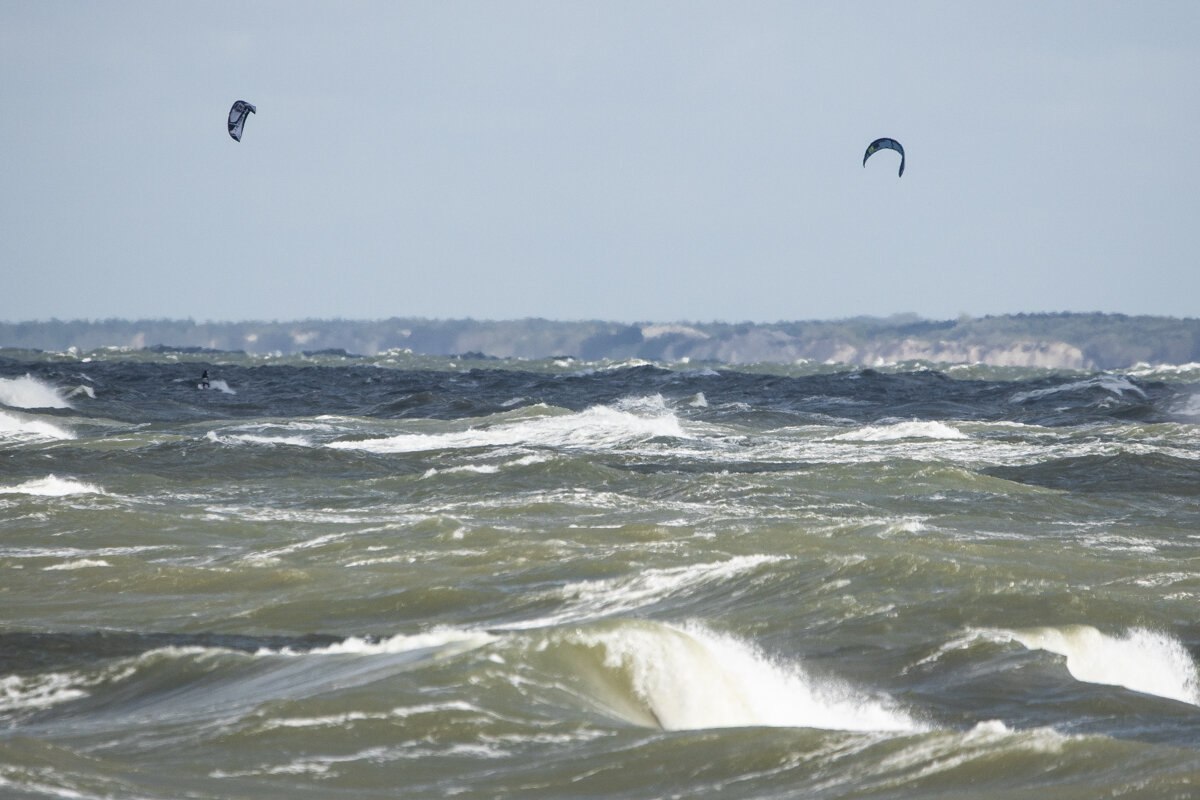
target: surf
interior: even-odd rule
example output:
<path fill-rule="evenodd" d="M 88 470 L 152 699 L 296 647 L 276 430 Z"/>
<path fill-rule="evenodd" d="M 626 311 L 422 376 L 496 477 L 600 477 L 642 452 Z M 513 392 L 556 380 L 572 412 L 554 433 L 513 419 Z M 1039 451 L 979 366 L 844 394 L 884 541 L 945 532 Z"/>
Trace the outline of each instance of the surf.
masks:
<path fill-rule="evenodd" d="M 11 408 L 30 409 L 69 409 L 71 406 L 61 391 L 51 384 L 27 374 L 23 377 L 9 378 L 0 378 L 0 404 Z"/>
<path fill-rule="evenodd" d="M 926 727 L 887 696 L 860 688 L 833 676 L 817 676 L 797 660 L 772 657 L 746 639 L 714 630 L 696 621 L 680 624 L 626 620 L 546 633 L 538 648 L 549 649 L 573 666 L 575 680 L 582 680 L 592 700 L 627 722 L 674 731 L 740 727 L 789 727 L 844 731 L 918 732 Z"/>
<path fill-rule="evenodd" d="M 543 447 L 565 449 L 606 449 L 662 437 L 678 439 L 690 438 L 677 415 L 670 411 L 659 397 L 649 401 L 627 402 L 622 406 L 595 405 L 581 412 L 544 414 L 533 418 L 484 426 L 473 426 L 463 431 L 427 434 L 409 433 L 384 438 L 341 440 L 326 445 L 333 449 L 362 450 L 375 453 L 402 453 L 479 448 L 526 447 Z"/>
<path fill-rule="evenodd" d="M 1195 660 L 1179 640 L 1167 633 L 1140 627 L 1131 628 L 1119 634 L 1106 634 L 1088 624 L 1003 631 L 999 632 L 1031 650 L 1043 650 L 1063 657 L 1068 671 L 1073 678 L 1083 682 L 1119 686 L 1133 691 L 1200 706 L 1200 677 Z"/>

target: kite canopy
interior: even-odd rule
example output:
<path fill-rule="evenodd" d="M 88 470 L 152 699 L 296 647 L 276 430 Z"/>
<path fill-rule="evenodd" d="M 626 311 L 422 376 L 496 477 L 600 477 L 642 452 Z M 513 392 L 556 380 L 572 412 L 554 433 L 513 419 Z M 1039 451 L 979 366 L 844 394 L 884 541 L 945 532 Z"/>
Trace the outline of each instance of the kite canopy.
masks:
<path fill-rule="evenodd" d="M 228 118 L 228 131 L 230 136 L 236 141 L 240 142 L 244 125 L 249 114 L 256 113 L 256 107 L 242 100 L 238 100 L 231 107 Z"/>
<path fill-rule="evenodd" d="M 897 151 L 901 157 L 898 176 L 902 176 L 905 168 L 905 153 L 902 145 L 896 140 L 889 138 L 880 138 L 872 142 L 866 150 L 863 160 L 863 165 L 865 168 L 867 159 L 876 152 L 882 149 L 891 149 Z"/>

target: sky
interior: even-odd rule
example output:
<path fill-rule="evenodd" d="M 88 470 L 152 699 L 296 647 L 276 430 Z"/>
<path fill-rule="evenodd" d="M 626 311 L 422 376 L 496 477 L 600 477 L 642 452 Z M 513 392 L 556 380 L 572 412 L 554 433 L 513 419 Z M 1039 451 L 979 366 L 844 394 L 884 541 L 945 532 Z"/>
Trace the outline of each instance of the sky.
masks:
<path fill-rule="evenodd" d="M 542 0 L 91 2 L 0 0 L 0 320 L 171 318 L 197 321 L 422 318 L 768 322 L 915 313 L 930 320 L 1024 312 L 1090 311 L 1196 317 L 1200 306 L 1200 6 L 1197 2 L 845 2 L 841 0 Z M 238 144 L 225 131 L 228 109 L 239 98 L 258 106 Z M 902 179 L 894 151 L 861 158 L 873 138 L 902 141 L 908 156 Z"/>

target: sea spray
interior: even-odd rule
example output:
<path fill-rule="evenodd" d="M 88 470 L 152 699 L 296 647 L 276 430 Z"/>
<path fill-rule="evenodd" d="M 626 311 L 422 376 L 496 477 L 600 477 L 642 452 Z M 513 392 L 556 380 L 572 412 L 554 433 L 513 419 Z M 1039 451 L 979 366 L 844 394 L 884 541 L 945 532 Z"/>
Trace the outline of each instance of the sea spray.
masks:
<path fill-rule="evenodd" d="M 23 377 L 9 378 L 0 377 L 0 405 L 24 409 L 65 409 L 71 407 L 60 390 L 49 383 L 27 374 Z"/>
<path fill-rule="evenodd" d="M 1064 656 L 1068 670 L 1073 677 L 1083 682 L 1121 686 L 1131 690 L 1200 706 L 1200 682 L 1196 662 L 1181 643 L 1167 633 L 1141 628 L 1133 628 L 1120 635 L 1108 635 L 1089 625 L 1060 626 L 1008 631 L 1011 638 L 1028 648 L 1043 650 Z"/>

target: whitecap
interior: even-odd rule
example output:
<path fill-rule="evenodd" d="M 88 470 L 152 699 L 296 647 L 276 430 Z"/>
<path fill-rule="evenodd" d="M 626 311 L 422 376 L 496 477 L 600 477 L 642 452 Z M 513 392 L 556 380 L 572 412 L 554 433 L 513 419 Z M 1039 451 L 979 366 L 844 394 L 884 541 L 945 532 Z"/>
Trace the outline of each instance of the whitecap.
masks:
<path fill-rule="evenodd" d="M 30 409 L 47 408 L 65 409 L 71 407 L 60 391 L 52 385 L 29 375 L 17 378 L 0 378 L 0 404 L 14 408 Z"/>
<path fill-rule="evenodd" d="M 43 567 L 43 571 L 71 571 L 81 569 L 103 567 L 110 567 L 111 565 L 108 561 L 97 559 L 82 559 Z"/>
<path fill-rule="evenodd" d="M 874 425 L 830 437 L 836 441 L 884 442 L 914 439 L 952 440 L 964 440 L 970 437 L 951 425 L 938 421 L 910 421 L 886 425 Z"/>
<path fill-rule="evenodd" d="M 1176 377 L 1185 376 L 1189 378 L 1200 371 L 1200 363 L 1192 362 L 1180 364 L 1151 364 L 1140 362 L 1127 370 L 1127 374 L 1138 377 L 1147 378 Z"/>
<path fill-rule="evenodd" d="M 421 452 L 436 450 L 520 446 L 599 449 L 614 447 L 659 437 L 688 438 L 677 416 L 668 409 L 660 398 L 625 400 L 616 407 L 595 406 L 581 412 L 563 415 L 547 415 L 463 431 L 435 434 L 404 434 L 384 438 L 336 441 L 328 444 L 331 448 L 361 450 L 380 453 Z"/>
<path fill-rule="evenodd" d="M 285 445 L 303 447 L 312 447 L 312 442 L 304 436 L 270 436 L 254 434 L 220 434 L 215 431 L 211 431 L 206 434 L 206 438 L 212 441 L 223 444 L 247 444 L 273 446 L 278 445 Z"/>
<path fill-rule="evenodd" d="M 11 675 L 0 678 L 0 712 L 41 709 L 86 696 L 87 692 L 80 688 L 81 681 L 75 676 L 63 673 L 48 673 L 48 674 L 24 676 Z"/>
<path fill-rule="evenodd" d="M 96 396 L 94 388 L 88 385 L 80 384 L 73 389 L 67 396 L 69 398 L 82 394 L 94 400 Z"/>
<path fill-rule="evenodd" d="M 625 623 L 610 629 L 572 632 L 569 637 L 586 646 L 602 648 L 604 667 L 621 672 L 637 697 L 661 727 L 670 731 L 752 726 L 797 727 L 852 731 L 921 731 L 925 728 L 887 698 L 852 686 L 834 677 L 815 677 L 796 661 L 771 658 L 748 641 L 692 623 L 679 627 L 654 623 Z"/>
<path fill-rule="evenodd" d="M 260 649 L 256 655 L 320 656 L 327 655 L 375 655 L 405 653 L 421 650 L 433 650 L 451 653 L 459 653 L 478 648 L 496 641 L 497 637 L 482 631 L 450 629 L 437 629 L 423 633 L 407 635 L 403 634 L 380 640 L 352 637 L 328 646 L 305 651 L 298 651 L 288 648 L 278 650 Z"/>
<path fill-rule="evenodd" d="M 9 440 L 17 442 L 70 440 L 75 438 L 74 434 L 50 422 L 22 415 L 20 416 L 0 411 L 0 441 Z"/>
<path fill-rule="evenodd" d="M 103 489 L 94 484 L 68 479 L 59 478 L 54 475 L 50 475 L 45 478 L 30 480 L 12 487 L 0 487 L 0 494 L 22 494 L 51 497 L 59 497 L 82 494 L 106 494 Z"/>
<path fill-rule="evenodd" d="M 1078 681 L 1119 686 L 1138 692 L 1200 706 L 1200 676 L 1196 663 L 1184 645 L 1168 633 L 1142 628 L 1132 628 L 1120 635 L 1108 635 L 1089 625 L 1074 625 L 1059 628 L 1049 627 L 1001 632 L 1030 649 L 1043 650 L 1064 656 L 1069 673 Z"/>

